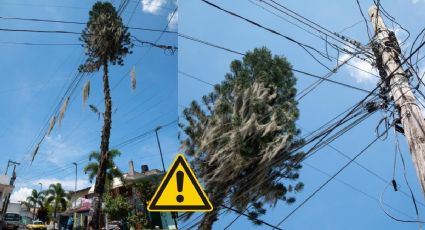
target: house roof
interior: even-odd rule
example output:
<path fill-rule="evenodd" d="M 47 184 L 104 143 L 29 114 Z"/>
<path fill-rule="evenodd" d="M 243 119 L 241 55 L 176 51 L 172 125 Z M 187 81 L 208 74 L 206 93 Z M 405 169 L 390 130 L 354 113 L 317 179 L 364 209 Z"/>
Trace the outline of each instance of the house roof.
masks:
<path fill-rule="evenodd" d="M 133 183 L 142 180 L 155 180 L 164 175 L 163 171 L 157 169 L 153 169 L 142 173 L 134 171 L 131 173 L 127 173 L 123 175 L 124 180 L 128 183 Z M 125 186 L 124 185 L 120 178 L 117 177 L 113 179 L 112 185 L 112 189 L 113 189 Z M 90 188 L 88 192 L 88 194 L 93 194 L 94 192 L 94 183 Z"/>

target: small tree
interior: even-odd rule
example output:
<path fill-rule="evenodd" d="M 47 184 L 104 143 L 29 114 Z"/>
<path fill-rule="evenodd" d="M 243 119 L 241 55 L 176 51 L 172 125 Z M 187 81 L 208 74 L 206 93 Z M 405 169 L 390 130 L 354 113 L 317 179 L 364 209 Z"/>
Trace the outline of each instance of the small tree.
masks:
<path fill-rule="evenodd" d="M 51 205 L 47 204 L 37 210 L 37 218 L 44 223 L 48 223 L 49 222 L 53 219 L 49 213 L 49 210 L 52 210 Z"/>
<path fill-rule="evenodd" d="M 37 206 L 40 208 L 42 208 L 44 203 L 45 197 L 45 193 L 40 191 L 39 193 L 37 190 L 33 189 L 30 196 L 26 198 L 27 202 L 27 203 L 31 205 L 33 209 L 33 214 L 32 219 L 34 219 L 37 211 Z"/>
<path fill-rule="evenodd" d="M 70 194 L 65 191 L 60 183 L 55 183 L 57 184 L 51 184 L 46 192 L 47 195 L 46 202 L 49 205 L 53 208 L 53 229 L 55 229 L 56 220 L 57 212 L 61 212 L 66 210 L 68 202 L 71 198 Z"/>
<path fill-rule="evenodd" d="M 124 196 L 120 195 L 113 196 L 113 195 L 109 193 L 105 193 L 104 198 L 103 196 L 105 206 L 104 208 L 104 212 L 108 214 L 111 218 L 117 220 L 122 220 L 124 223 L 128 221 L 127 220 L 132 209 L 132 205 L 129 202 Z"/>
<path fill-rule="evenodd" d="M 152 181 L 148 180 L 143 180 L 139 182 L 138 182 L 133 186 L 138 198 L 140 199 L 140 201 L 143 205 L 144 210 L 143 215 L 137 215 L 133 216 L 133 219 L 138 219 L 140 224 L 145 228 L 147 228 L 151 227 L 151 222 L 148 213 L 147 207 L 148 203 L 152 198 L 155 193 L 156 190 L 158 185 L 154 184 Z"/>
<path fill-rule="evenodd" d="M 206 214 L 203 218 L 200 229 L 211 229 L 212 225 L 217 219 L 217 214 L 226 198 L 230 201 L 230 205 L 243 212 L 250 205 L 249 216 L 254 217 L 265 213 L 264 202 L 273 205 L 279 200 L 284 200 L 289 203 L 294 202 L 294 197 L 288 197 L 288 192 L 301 190 L 304 184 L 298 183 L 293 187 L 288 180 L 298 180 L 297 170 L 301 167 L 299 162 L 305 157 L 303 153 L 293 151 L 304 143 L 298 136 L 300 132 L 297 128 L 295 122 L 298 118 L 299 114 L 295 98 L 296 92 L 295 84 L 296 80 L 291 71 L 291 66 L 284 57 L 272 56 L 270 51 L 265 48 L 260 48 L 246 54 L 242 61 L 236 60 L 230 64 L 231 72 L 225 75 L 225 80 L 215 86 L 213 92 L 202 97 L 202 105 L 195 101 L 187 108 L 183 112 L 185 123 L 179 124 L 185 135 L 182 144 L 186 154 L 193 158 L 192 163 L 198 176 L 203 182 L 214 207 L 213 211 Z M 281 178 L 288 179 L 283 181 L 278 180 Z"/>
<path fill-rule="evenodd" d="M 121 181 L 124 182 L 123 175 L 121 171 L 116 165 L 114 161 L 115 158 L 121 156 L 121 152 L 120 151 L 116 149 L 111 149 L 113 150 L 109 151 L 108 156 L 106 167 L 106 172 L 105 187 L 107 188 L 112 185 L 114 177 L 115 178 L 120 178 Z M 89 161 L 96 160 L 93 162 L 91 162 L 86 165 L 83 170 L 87 175 L 88 173 L 90 183 L 95 179 L 98 173 L 100 161 L 101 161 L 101 156 L 99 152 L 97 151 L 92 151 L 89 155 Z"/>
<path fill-rule="evenodd" d="M 103 86 L 105 110 L 103 114 L 104 124 L 102 129 L 100 149 L 100 161 L 95 184 L 93 202 L 93 229 L 100 229 L 100 212 L 102 200 L 101 200 L 104 193 L 108 158 L 110 133 L 112 121 L 112 100 L 110 92 L 109 79 L 109 64 L 114 64 L 123 65 L 123 58 L 129 53 L 132 46 L 130 38 L 130 34 L 124 25 L 121 18 L 112 4 L 108 2 L 96 2 L 93 6 L 89 14 L 89 20 L 86 27 L 82 33 L 81 40 L 84 42 L 85 52 L 88 57 L 85 64 L 79 67 L 81 72 L 96 72 L 103 66 Z M 84 95 L 88 95 L 87 91 Z M 89 88 L 86 85 L 85 89 Z"/>

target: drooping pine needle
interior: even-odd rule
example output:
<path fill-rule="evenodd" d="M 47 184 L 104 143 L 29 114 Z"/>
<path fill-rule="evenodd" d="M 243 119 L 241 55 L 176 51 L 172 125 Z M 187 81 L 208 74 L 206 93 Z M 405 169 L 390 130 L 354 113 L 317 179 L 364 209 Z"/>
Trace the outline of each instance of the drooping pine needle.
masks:
<path fill-rule="evenodd" d="M 98 119 L 100 119 L 100 113 L 98 109 L 95 105 L 90 104 L 89 106 L 92 112 L 97 114 L 98 115 Z"/>
<path fill-rule="evenodd" d="M 39 142 L 33 152 L 32 157 L 31 164 L 34 160 L 36 155 L 37 155 L 40 145 L 41 141 L 40 144 Z"/>
<path fill-rule="evenodd" d="M 136 71 L 135 66 L 133 66 L 131 72 L 131 86 L 132 90 L 135 90 L 137 85 L 136 76 Z"/>
<path fill-rule="evenodd" d="M 56 122 L 56 116 L 53 116 L 50 121 L 50 123 L 49 128 L 47 132 L 47 136 L 49 136 L 52 130 L 53 129 Z"/>
<path fill-rule="evenodd" d="M 58 118 L 59 124 L 60 127 L 61 125 L 61 123 L 64 117 L 64 115 L 68 106 L 70 98 L 69 95 L 64 102 L 60 109 Z"/>
<path fill-rule="evenodd" d="M 82 91 L 83 99 L 83 105 L 85 105 L 87 101 L 90 94 L 90 82 L 91 81 L 87 80 L 84 85 L 83 88 L 83 93 Z"/>

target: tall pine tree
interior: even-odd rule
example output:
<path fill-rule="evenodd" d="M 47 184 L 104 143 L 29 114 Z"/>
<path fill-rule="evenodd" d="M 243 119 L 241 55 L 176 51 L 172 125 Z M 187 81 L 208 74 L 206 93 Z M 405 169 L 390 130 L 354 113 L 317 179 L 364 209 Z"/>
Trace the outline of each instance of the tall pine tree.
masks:
<path fill-rule="evenodd" d="M 100 158 L 94 191 L 93 206 L 93 219 L 92 224 L 94 229 L 100 229 L 100 215 L 102 199 L 104 192 L 108 162 L 109 144 L 110 135 L 112 120 L 112 100 L 110 92 L 109 79 L 109 64 L 116 65 L 114 64 L 123 65 L 123 58 L 129 53 L 133 45 L 130 39 L 130 34 L 124 25 L 121 18 L 112 4 L 108 2 L 96 2 L 93 6 L 89 14 L 89 20 L 86 27 L 82 32 L 81 39 L 84 43 L 85 51 L 87 58 L 86 63 L 80 66 L 80 71 L 85 72 L 96 72 L 103 66 L 103 87 L 105 110 L 103 114 L 104 122 L 101 135 L 100 154 Z M 84 98 L 87 99 L 89 87 L 85 86 Z"/>
<path fill-rule="evenodd" d="M 305 155 L 301 152 L 293 152 L 296 148 L 303 144 L 303 140 L 298 136 L 300 132 L 295 123 L 299 116 L 299 112 L 295 98 L 296 92 L 296 80 L 291 70 L 291 66 L 285 57 L 273 56 L 267 48 L 260 48 L 247 53 L 242 61 L 236 60 L 230 64 L 231 72 L 225 75 L 225 80 L 215 86 L 212 92 L 202 97 L 202 103 L 193 101 L 189 108 L 183 109 L 184 121 L 179 125 L 185 134 L 182 144 L 186 154 L 192 158 L 192 164 L 198 176 L 204 184 L 206 190 L 214 206 L 214 210 L 204 216 L 201 225 L 201 229 L 211 229 L 213 224 L 217 219 L 218 211 L 225 202 L 243 212 L 250 205 L 249 215 L 255 218 L 265 213 L 264 204 L 275 205 L 278 200 L 283 200 L 291 204 L 296 199 L 289 193 L 301 190 L 304 185 L 300 182 L 296 182 L 299 176 L 298 171 L 301 167 L 300 162 Z"/>

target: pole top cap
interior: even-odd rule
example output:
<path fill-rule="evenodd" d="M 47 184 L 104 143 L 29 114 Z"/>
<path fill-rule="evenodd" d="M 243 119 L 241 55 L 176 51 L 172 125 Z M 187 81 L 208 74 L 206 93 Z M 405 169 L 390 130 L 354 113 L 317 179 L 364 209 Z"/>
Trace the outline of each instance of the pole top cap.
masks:
<path fill-rule="evenodd" d="M 370 18 L 372 18 L 376 16 L 378 12 L 378 7 L 375 5 L 371 5 L 373 6 L 369 7 L 368 12 Z"/>

